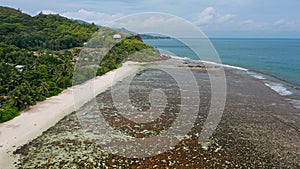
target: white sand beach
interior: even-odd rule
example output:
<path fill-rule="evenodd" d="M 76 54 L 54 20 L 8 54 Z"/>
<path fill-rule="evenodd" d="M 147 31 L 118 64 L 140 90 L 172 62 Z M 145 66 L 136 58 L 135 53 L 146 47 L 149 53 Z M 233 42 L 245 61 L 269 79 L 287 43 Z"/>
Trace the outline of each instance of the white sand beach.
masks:
<path fill-rule="evenodd" d="M 21 115 L 7 122 L 0 124 L 0 168 L 3 169 L 9 168 L 13 168 L 13 162 L 15 161 L 16 157 L 13 156 L 13 152 L 19 147 L 27 143 L 31 140 L 37 137 L 49 128 L 57 123 L 61 119 L 75 110 L 74 104 L 78 108 L 91 99 L 95 96 L 104 91 L 115 83 L 120 80 L 132 74 L 137 72 L 139 69 L 139 63 L 131 62 L 125 62 L 123 66 L 117 69 L 107 73 L 101 77 L 97 77 L 88 81 L 83 84 L 75 86 L 65 90 L 57 96 L 51 97 L 44 101 L 37 103 L 37 105 L 30 107 L 30 109 L 21 113 Z M 74 95 L 76 96 L 80 95 L 80 97 L 76 97 L 74 101 Z"/>

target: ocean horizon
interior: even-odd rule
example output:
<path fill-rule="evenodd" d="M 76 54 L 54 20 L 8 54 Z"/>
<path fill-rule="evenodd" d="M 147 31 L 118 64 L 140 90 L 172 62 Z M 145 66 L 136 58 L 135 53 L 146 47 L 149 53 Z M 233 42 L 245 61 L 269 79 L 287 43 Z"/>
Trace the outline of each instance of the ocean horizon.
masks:
<path fill-rule="evenodd" d="M 216 50 L 224 67 L 229 67 L 234 69 L 241 70 L 253 77 L 263 82 L 267 86 L 282 96 L 297 108 L 300 108 L 300 43 L 300 39 L 284 38 L 209 38 L 210 41 Z M 157 48 L 163 53 L 175 56 L 180 58 L 193 60 L 197 62 L 210 61 L 209 58 L 199 58 L 195 52 L 186 45 L 178 40 L 176 39 L 173 38 L 169 39 L 144 39 L 144 42 Z"/>

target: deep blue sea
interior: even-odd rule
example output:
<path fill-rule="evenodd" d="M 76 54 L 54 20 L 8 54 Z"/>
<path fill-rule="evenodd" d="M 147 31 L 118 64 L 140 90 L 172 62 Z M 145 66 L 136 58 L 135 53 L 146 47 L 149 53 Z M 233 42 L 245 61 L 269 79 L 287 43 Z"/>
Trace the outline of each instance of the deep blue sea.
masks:
<path fill-rule="evenodd" d="M 300 39 L 245 39 L 217 38 L 210 40 L 217 52 L 223 64 L 241 67 L 242 68 L 248 69 L 249 74 L 259 79 L 264 80 L 265 84 L 283 96 L 290 96 L 293 98 L 297 97 L 297 100 L 290 99 L 294 102 L 296 107 L 300 108 L 299 94 L 300 82 Z M 197 60 L 199 58 L 191 49 L 181 42 L 175 39 L 145 39 L 144 42 L 155 47 L 164 52 L 181 57 L 185 57 Z M 293 94 L 297 94 L 298 96 L 292 97 Z M 270 81 L 266 81 L 267 78 Z"/>

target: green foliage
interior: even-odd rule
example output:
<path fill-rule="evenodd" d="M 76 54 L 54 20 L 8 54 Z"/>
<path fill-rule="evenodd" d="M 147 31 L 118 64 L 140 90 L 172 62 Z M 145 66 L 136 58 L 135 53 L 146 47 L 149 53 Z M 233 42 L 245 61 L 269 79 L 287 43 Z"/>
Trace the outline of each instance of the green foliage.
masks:
<path fill-rule="evenodd" d="M 0 103 L 0 108 L 8 105 L 15 107 L 20 111 L 29 108 L 29 106 L 36 104 L 36 101 L 41 101 L 46 99 L 46 97 L 50 97 L 58 94 L 64 89 L 72 85 L 72 81 L 73 69 L 74 67 L 71 63 L 72 56 L 72 52 L 66 52 L 63 54 L 59 54 L 54 52 L 52 53 L 44 54 L 38 57 L 30 56 L 30 64 L 24 64 L 24 68 L 20 70 L 16 68 L 16 61 L 12 61 L 11 63 L 6 63 L 5 58 L 1 58 L 0 67 L 0 93 L 2 97 L 7 96 L 9 97 L 7 99 L 3 99 Z M 7 109 L 1 110 L 3 111 Z"/>
<path fill-rule="evenodd" d="M 5 7 L 0 7 L 0 41 L 10 45 L 13 45 L 22 48 L 31 50 L 48 49 L 55 50 L 66 49 L 81 46 L 89 39 L 94 32 L 98 30 L 96 26 L 92 24 L 79 23 L 78 21 L 73 21 L 58 15 L 45 15 L 41 13 L 39 15 L 32 17 L 29 15 L 25 14 L 20 11 Z"/>
<path fill-rule="evenodd" d="M 97 73 L 97 75 L 101 75 L 113 69 L 115 69 L 121 66 L 122 62 L 125 60 L 145 61 L 151 58 L 155 58 L 159 57 L 159 52 L 151 46 L 148 45 L 139 40 L 138 40 L 133 36 L 129 36 L 131 37 L 127 37 L 119 42 L 113 46 L 107 54 L 102 59 L 99 66 Z"/>
<path fill-rule="evenodd" d="M 86 47 L 93 48 L 109 48 L 113 47 L 116 43 L 117 42 L 113 39 L 113 35 L 118 34 L 116 33 L 120 33 L 119 32 L 107 27 L 103 27 L 99 28 L 98 32 L 94 34 L 90 40 L 87 43 Z M 126 36 L 128 35 L 124 35 L 122 36 Z"/>
<path fill-rule="evenodd" d="M 122 41 L 116 41 L 111 37 L 119 32 L 102 26 L 101 31 L 91 36 L 98 28 L 93 24 L 80 23 L 57 15 L 45 15 L 41 13 L 39 15 L 32 17 L 17 10 L 0 6 L 0 123 L 13 118 L 18 115 L 20 111 L 27 109 L 38 101 L 44 100 L 49 97 L 59 94 L 62 90 L 72 85 L 72 77 L 76 85 L 92 78 L 96 75 L 101 75 L 113 69 L 120 67 L 125 60 L 146 60 L 157 56 L 158 51 L 152 47 L 145 44 L 137 37 L 124 35 Z M 74 65 L 70 62 L 76 61 L 75 56 L 79 55 L 81 49 L 73 47 L 80 47 L 90 38 L 92 39 L 85 45 L 88 50 L 92 50 L 92 52 L 87 52 L 81 51 L 83 58 L 76 66 L 76 73 L 73 78 Z M 98 57 L 106 51 L 110 51 L 104 57 Z M 99 66 L 93 63 L 101 60 Z"/>
<path fill-rule="evenodd" d="M 138 61 L 138 62 L 142 61 L 142 62 L 155 60 L 156 59 L 160 57 L 160 54 L 158 50 L 153 48 L 149 48 L 147 49 L 143 49 L 145 50 L 138 51 L 132 54 L 128 57 L 128 60 L 134 61 Z"/>
<path fill-rule="evenodd" d="M 19 114 L 18 112 L 28 108 L 32 105 L 35 105 L 37 101 L 41 101 L 51 96 L 57 95 L 64 89 L 71 86 L 74 66 L 71 63 L 74 56 L 79 54 L 80 50 L 76 49 L 68 51 L 54 51 L 52 50 L 66 49 L 84 45 L 83 44 L 98 28 L 94 25 L 79 23 L 57 15 L 46 15 L 40 14 L 34 17 L 23 13 L 21 11 L 5 7 L 0 7 L 0 122 L 6 121 Z M 39 54 L 34 56 L 33 50 L 39 50 Z M 17 65 L 22 67 L 18 70 Z"/>
<path fill-rule="evenodd" d="M 18 85 L 19 85 L 22 78 L 21 76 L 21 72 L 20 72 L 13 66 L 9 64 L 7 64 L 2 61 L 0 64 L 0 84 L 1 88 L 0 92 L 1 96 L 6 96 L 8 92 L 12 90 Z"/>
<path fill-rule="evenodd" d="M 74 85 L 80 84 L 88 80 L 93 78 L 94 76 L 95 78 L 96 73 L 96 69 L 93 67 L 83 67 L 79 69 L 78 69 L 74 75 L 73 79 L 74 81 Z"/>
<path fill-rule="evenodd" d="M 0 108 L 0 123 L 3 122 L 10 120 L 19 115 L 19 112 L 17 108 L 10 105 L 5 105 L 4 107 Z"/>
<path fill-rule="evenodd" d="M 34 105 L 36 102 L 36 98 L 37 94 L 36 91 L 33 90 L 29 83 L 30 82 L 26 82 L 28 81 L 24 82 L 20 85 L 16 87 L 16 88 L 8 93 L 9 99 L 9 104 L 13 106 L 18 108 L 19 110 L 23 110 L 28 108 L 30 105 Z"/>

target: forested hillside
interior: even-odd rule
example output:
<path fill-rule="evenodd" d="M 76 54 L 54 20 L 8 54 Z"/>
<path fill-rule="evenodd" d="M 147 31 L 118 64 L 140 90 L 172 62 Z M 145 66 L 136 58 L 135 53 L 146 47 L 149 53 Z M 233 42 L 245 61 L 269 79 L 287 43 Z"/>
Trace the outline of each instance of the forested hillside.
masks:
<path fill-rule="evenodd" d="M 37 101 L 41 101 L 47 98 L 58 94 L 64 89 L 71 86 L 75 64 L 80 73 L 75 78 L 77 84 L 89 79 L 96 75 L 101 75 L 111 70 L 119 67 L 124 61 L 129 59 L 138 60 L 145 60 L 142 58 L 148 58 L 159 57 L 159 52 L 151 46 L 145 44 L 136 37 L 127 35 L 118 40 L 113 39 L 112 36 L 119 32 L 108 28 L 102 27 L 100 33 L 94 34 L 99 28 L 93 24 L 88 24 L 72 20 L 56 15 L 45 15 L 41 13 L 33 17 L 23 13 L 21 11 L 5 7 L 0 7 L 0 123 L 11 119 L 18 115 L 20 111 L 27 109 L 32 105 L 35 105 Z M 95 60 L 101 60 L 97 66 L 88 63 L 81 65 L 76 63 L 81 59 L 84 61 L 89 59 L 91 53 L 82 54 L 82 47 L 86 44 L 87 51 L 107 51 L 105 55 L 93 55 Z M 147 50 L 147 53 L 139 53 L 137 57 L 137 51 Z M 145 54 L 150 56 L 145 57 Z"/>
<path fill-rule="evenodd" d="M 0 7 L 0 122 L 6 121 L 18 115 L 20 111 L 29 108 L 30 105 L 34 105 L 38 101 L 44 100 L 48 97 L 59 94 L 62 90 L 72 85 L 72 74 L 74 66 L 72 63 L 73 59 L 80 51 L 80 50 L 73 47 L 81 47 L 91 36 L 99 28 L 94 25 L 79 23 L 57 15 L 46 15 L 42 14 L 32 17 L 17 10 L 5 7 Z M 60 49 L 75 48 L 70 50 L 62 50 Z"/>
<path fill-rule="evenodd" d="M 86 24 L 75 21 L 62 17 L 58 15 L 45 15 L 41 13 L 33 17 L 29 15 L 22 13 L 21 11 L 5 7 L 0 7 L 0 41 L 5 43 L 9 45 L 14 45 L 20 48 L 33 50 L 44 49 L 48 49 L 55 50 L 72 48 L 73 47 L 82 46 L 82 44 L 88 40 L 92 33 L 94 33 L 98 29 L 95 25 L 91 24 Z"/>

